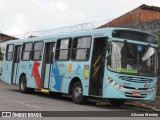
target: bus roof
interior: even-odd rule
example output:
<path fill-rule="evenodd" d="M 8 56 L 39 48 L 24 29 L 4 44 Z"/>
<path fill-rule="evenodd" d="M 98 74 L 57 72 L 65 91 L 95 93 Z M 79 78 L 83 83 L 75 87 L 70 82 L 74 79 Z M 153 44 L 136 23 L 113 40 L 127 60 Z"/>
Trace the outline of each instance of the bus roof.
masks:
<path fill-rule="evenodd" d="M 106 36 L 110 36 L 112 35 L 112 31 L 117 30 L 125 30 L 134 31 L 141 32 L 152 35 L 153 36 L 157 37 L 157 39 L 159 38 L 155 35 L 146 31 L 144 31 L 136 29 L 127 28 L 111 27 L 106 27 L 108 28 L 96 29 L 83 31 L 68 33 L 60 34 L 56 34 L 42 37 L 38 37 L 28 38 L 23 39 L 11 40 L 10 40 L 6 42 L 11 44 L 14 43 L 18 43 L 37 41 L 44 40 L 53 39 L 57 40 L 55 39 L 66 38 L 75 37 L 82 36 L 86 36 L 93 35 L 97 33 L 97 34 L 99 33 L 104 34 L 104 38 Z"/>

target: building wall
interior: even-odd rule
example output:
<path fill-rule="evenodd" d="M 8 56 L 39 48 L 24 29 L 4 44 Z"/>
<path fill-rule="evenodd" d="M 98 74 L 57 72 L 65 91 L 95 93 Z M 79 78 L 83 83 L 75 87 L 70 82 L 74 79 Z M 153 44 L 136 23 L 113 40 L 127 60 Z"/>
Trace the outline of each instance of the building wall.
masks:
<path fill-rule="evenodd" d="M 155 33 L 155 29 L 154 31 L 153 29 L 155 26 L 157 30 L 158 29 L 160 17 L 160 9 L 156 8 L 156 9 L 153 7 L 143 6 L 143 5 L 139 7 L 119 17 L 106 24 L 99 27 L 99 28 L 108 27 L 112 27 L 131 26 L 131 28 L 137 28 L 137 29 L 139 28 L 143 30 L 148 30 L 152 32 L 153 33 Z"/>
<path fill-rule="evenodd" d="M 121 25 L 118 27 L 131 28 L 138 29 L 153 33 L 155 34 L 157 31 L 160 31 L 160 18 L 159 20 L 145 21 L 132 23 Z"/>
<path fill-rule="evenodd" d="M 121 16 L 117 18 L 106 24 L 101 26 L 102 27 L 114 27 L 119 26 L 124 24 L 129 23 L 137 22 L 139 20 L 140 10 L 138 7 L 137 9 L 136 9 Z"/>
<path fill-rule="evenodd" d="M 140 10 L 139 21 L 150 21 L 160 19 L 160 11 L 153 10 L 141 9 Z"/>

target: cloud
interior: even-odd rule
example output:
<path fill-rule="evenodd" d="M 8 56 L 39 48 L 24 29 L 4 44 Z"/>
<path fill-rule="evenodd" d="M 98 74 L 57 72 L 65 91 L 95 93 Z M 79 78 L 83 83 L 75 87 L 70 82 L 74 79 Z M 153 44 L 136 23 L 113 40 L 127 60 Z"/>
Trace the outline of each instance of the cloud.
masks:
<path fill-rule="evenodd" d="M 68 4 L 63 1 L 52 1 L 32 0 L 13 0 L 15 1 L 7 0 L 0 0 L 3 4 L 1 4 L 0 13 L 3 21 L 0 24 L 3 33 L 4 32 L 13 35 L 13 34 L 17 34 L 29 31 L 40 30 L 48 29 L 52 29 L 57 27 L 68 26 L 66 25 L 76 24 L 78 21 L 80 24 L 81 20 L 85 19 L 84 15 L 80 12 L 75 10 L 74 11 L 70 11 L 68 7 Z M 2 25 L 3 23 L 4 25 L 4 26 Z"/>
<path fill-rule="evenodd" d="M 61 2 L 58 2 L 56 5 L 59 10 L 64 11 L 68 9 L 68 5 Z"/>
<path fill-rule="evenodd" d="M 18 34 L 19 33 L 24 32 L 26 31 L 22 28 L 27 28 L 26 24 L 27 22 L 26 21 L 26 17 L 22 14 L 16 14 L 12 19 L 11 25 L 7 31 L 10 33 Z"/>
<path fill-rule="evenodd" d="M 0 0 L 0 31 L 12 35 L 19 34 L 24 32 L 42 30 L 49 29 L 53 29 L 59 27 L 68 26 L 81 23 L 98 20 L 103 19 L 108 19 L 117 17 L 143 4 L 153 5 L 160 6 L 160 4 L 159 0 L 114 0 L 110 1 L 106 0 L 13 0 Z"/>

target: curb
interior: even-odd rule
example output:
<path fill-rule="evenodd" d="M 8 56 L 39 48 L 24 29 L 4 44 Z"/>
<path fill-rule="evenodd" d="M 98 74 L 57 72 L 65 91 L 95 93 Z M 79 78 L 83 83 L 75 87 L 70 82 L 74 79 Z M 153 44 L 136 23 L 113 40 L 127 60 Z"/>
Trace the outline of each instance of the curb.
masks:
<path fill-rule="evenodd" d="M 137 108 L 143 110 L 149 110 L 150 112 L 150 110 L 155 112 L 159 112 L 160 110 L 160 109 L 158 109 L 152 106 L 142 103 L 136 104 L 134 105 L 130 103 L 125 103 L 124 107 L 129 107 L 134 108 L 132 107 Z"/>

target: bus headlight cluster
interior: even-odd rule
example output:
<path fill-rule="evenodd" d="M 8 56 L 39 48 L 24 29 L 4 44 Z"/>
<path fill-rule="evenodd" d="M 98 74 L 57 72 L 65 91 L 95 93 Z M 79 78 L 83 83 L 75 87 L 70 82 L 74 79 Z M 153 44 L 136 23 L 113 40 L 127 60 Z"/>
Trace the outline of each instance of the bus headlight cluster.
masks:
<path fill-rule="evenodd" d="M 111 77 L 107 77 L 107 79 L 110 85 L 111 85 L 119 89 L 122 89 L 123 87 L 124 86 L 120 85 L 111 79 Z"/>
<path fill-rule="evenodd" d="M 147 90 L 150 92 L 154 91 L 155 89 L 156 91 L 157 85 L 155 85 L 155 86 Z"/>

